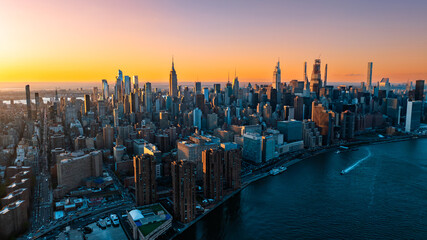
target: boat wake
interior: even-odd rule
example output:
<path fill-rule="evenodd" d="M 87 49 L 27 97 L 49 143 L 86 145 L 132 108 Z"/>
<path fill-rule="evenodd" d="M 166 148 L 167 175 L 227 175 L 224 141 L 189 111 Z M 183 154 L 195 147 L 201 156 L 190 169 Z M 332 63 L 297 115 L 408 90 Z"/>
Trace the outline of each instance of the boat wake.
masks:
<path fill-rule="evenodd" d="M 368 155 L 347 168 L 341 171 L 341 175 L 347 174 L 349 172 L 359 165 L 360 163 L 364 161 L 370 157 L 371 157 L 371 152 L 369 148 L 367 149 L 368 151 Z"/>

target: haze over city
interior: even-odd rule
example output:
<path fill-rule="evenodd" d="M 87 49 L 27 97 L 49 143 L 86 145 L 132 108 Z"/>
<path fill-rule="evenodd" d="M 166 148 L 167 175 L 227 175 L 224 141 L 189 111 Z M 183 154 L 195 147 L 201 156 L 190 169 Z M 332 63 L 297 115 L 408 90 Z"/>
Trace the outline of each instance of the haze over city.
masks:
<path fill-rule="evenodd" d="M 233 78 L 235 69 L 242 82 L 271 82 L 272 65 L 280 58 L 282 65 L 282 77 L 284 81 L 302 80 L 304 61 L 311 62 L 320 57 L 323 63 L 329 63 L 329 82 L 360 82 L 366 78 L 366 62 L 375 61 L 374 81 L 387 76 L 392 83 L 404 83 L 412 79 L 425 79 L 427 75 L 425 65 L 427 52 L 426 9 L 427 2 L 415 0 L 409 3 L 402 1 L 340 1 L 336 0 L 320 1 L 164 1 L 58 1 L 42 0 L 38 1 L 3 1 L 0 5 L 0 30 L 2 34 L 0 41 L 0 82 L 97 82 L 101 79 L 113 80 L 118 69 L 138 76 L 145 81 L 156 82 L 167 82 L 171 59 L 174 55 L 181 81 L 225 82 L 229 73 Z"/>

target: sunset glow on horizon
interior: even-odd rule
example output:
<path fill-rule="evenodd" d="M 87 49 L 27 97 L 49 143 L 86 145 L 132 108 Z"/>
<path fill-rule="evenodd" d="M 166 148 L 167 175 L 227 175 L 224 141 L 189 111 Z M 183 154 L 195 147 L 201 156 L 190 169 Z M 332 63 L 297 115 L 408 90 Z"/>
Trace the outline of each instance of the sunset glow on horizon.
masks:
<path fill-rule="evenodd" d="M 327 62 L 329 82 L 365 82 L 368 62 L 373 61 L 373 83 L 389 76 L 391 83 L 397 83 L 427 78 L 426 60 L 427 54 L 426 1 L 343 1 L 339 0 L 317 1 L 313 0 L 307 1 L 158 1 L 61 1 L 41 0 L 37 1 L 3 1 L 0 5 L 0 82 L 40 82 L 59 81 L 96 82 L 104 79 L 113 82 L 119 68 L 126 75 L 139 75 L 140 81 L 168 82 L 172 56 L 174 56 L 179 81 L 185 82 L 200 81 L 205 82 L 226 81 L 228 74 L 233 78 L 235 70 L 242 82 L 267 82 L 272 80 L 274 66 L 280 57 L 283 81 L 302 80 L 304 62 L 307 60 L 309 76 L 315 59 L 320 57 L 322 61 L 322 75 Z"/>

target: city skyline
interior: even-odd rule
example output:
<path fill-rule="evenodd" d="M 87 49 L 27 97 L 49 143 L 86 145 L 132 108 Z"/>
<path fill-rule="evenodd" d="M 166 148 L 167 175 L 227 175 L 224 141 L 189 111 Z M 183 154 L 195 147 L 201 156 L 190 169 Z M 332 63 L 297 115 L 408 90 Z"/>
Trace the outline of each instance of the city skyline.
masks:
<path fill-rule="evenodd" d="M 3 3 L 0 16 L 0 28 L 4 34 L 0 46 L 3 56 L 0 60 L 0 82 L 97 82 L 102 79 L 114 80 L 116 69 L 139 76 L 141 82 L 167 83 L 171 57 L 175 57 L 178 81 L 185 82 L 199 81 L 204 82 L 226 81 L 228 73 L 236 71 L 241 82 L 271 82 L 275 63 L 280 58 L 283 83 L 295 79 L 301 80 L 304 61 L 311 62 L 320 57 L 323 63 L 328 63 L 328 82 L 361 82 L 366 80 L 366 62 L 374 62 L 373 83 L 387 76 L 392 83 L 402 83 L 426 78 L 427 74 L 423 66 L 427 50 L 424 43 L 427 38 L 423 24 L 427 19 L 423 11 L 427 3 L 415 0 L 409 5 L 396 1 L 377 1 L 373 3 L 363 1 L 355 3 L 336 1 L 295 3 L 271 1 L 267 3 L 239 1 L 234 2 L 202 3 L 187 1 L 183 3 L 170 2 L 144 3 L 130 1 L 123 4 L 113 1 L 104 1 L 102 5 L 95 1 L 90 3 L 80 1 L 69 3 L 42 1 L 35 3 L 26 1 L 17 3 Z"/>

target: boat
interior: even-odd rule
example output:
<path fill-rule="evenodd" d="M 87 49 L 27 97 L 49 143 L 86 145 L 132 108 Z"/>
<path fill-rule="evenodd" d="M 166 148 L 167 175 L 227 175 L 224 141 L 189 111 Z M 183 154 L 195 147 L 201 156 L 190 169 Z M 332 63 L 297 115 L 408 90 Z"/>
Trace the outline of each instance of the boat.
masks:
<path fill-rule="evenodd" d="M 269 171 L 270 175 L 273 175 L 274 176 L 279 174 L 285 171 L 287 168 L 283 166 L 282 166 L 278 168 L 275 168 Z"/>
<path fill-rule="evenodd" d="M 345 170 L 342 170 L 340 174 L 343 175 L 346 173 Z"/>

